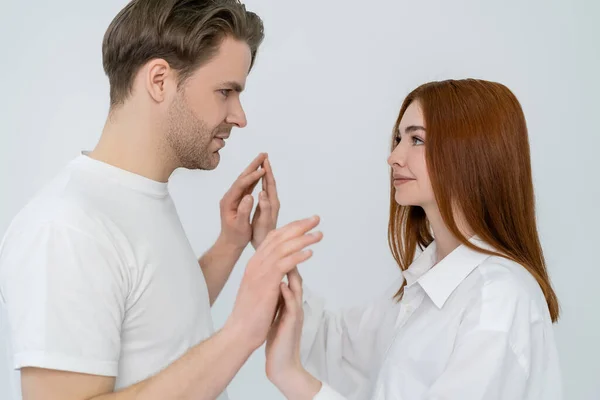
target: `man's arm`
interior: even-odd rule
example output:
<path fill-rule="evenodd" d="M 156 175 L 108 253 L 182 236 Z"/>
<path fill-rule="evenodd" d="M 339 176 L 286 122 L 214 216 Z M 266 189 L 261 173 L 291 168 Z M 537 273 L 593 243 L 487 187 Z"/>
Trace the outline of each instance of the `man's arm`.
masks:
<path fill-rule="evenodd" d="M 317 217 L 291 223 L 277 231 L 271 232 L 249 262 L 240 286 L 233 311 L 223 329 L 205 341 L 195 346 L 165 369 L 154 376 L 113 394 L 114 378 L 57 371 L 38 368 L 22 368 L 21 376 L 23 400 L 130 400 L 134 399 L 153 400 L 215 399 L 225 388 L 253 351 L 263 343 L 272 321 L 279 294 L 279 284 L 285 275 L 296 265 L 305 261 L 312 256 L 312 252 L 302 250 L 321 240 L 322 234 L 308 234 L 318 223 Z"/>
<path fill-rule="evenodd" d="M 215 243 L 199 260 L 199 264 L 202 270 L 207 284 L 211 306 L 212 306 L 228 279 L 233 268 L 241 256 L 244 249 L 229 243 L 220 236 Z"/>
<path fill-rule="evenodd" d="M 248 243 L 252 240 L 252 244 L 256 250 L 269 232 L 275 229 L 280 206 L 273 172 L 267 155 L 263 153 L 255 158 L 236 180 L 220 202 L 221 232 L 216 242 L 199 260 L 208 288 L 211 306 L 212 306 L 228 279 L 232 270 Z M 262 177 L 262 190 L 259 195 L 258 205 L 251 222 L 250 217 L 254 201 L 251 193 Z"/>
<path fill-rule="evenodd" d="M 250 355 L 254 349 L 244 341 L 244 332 L 232 326 L 226 326 L 210 338 L 194 347 L 159 374 L 120 391 L 112 393 L 114 386 L 115 378 L 36 368 L 23 368 L 21 374 L 23 400 L 125 400 L 142 399 L 146 400 L 183 399 L 215 399 L 225 388 Z"/>

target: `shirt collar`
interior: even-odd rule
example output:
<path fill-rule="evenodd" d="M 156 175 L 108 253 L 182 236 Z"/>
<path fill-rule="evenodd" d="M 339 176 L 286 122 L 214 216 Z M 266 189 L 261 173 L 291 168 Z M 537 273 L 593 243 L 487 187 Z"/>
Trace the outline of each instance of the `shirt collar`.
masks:
<path fill-rule="evenodd" d="M 435 263 L 436 251 L 436 243 L 435 241 L 425 248 L 421 254 L 417 257 L 415 259 L 408 269 L 402 272 L 403 277 L 406 281 L 406 286 L 409 287 L 415 283 L 426 273 L 430 270 Z"/>
<path fill-rule="evenodd" d="M 489 255 L 473 250 L 462 244 L 437 264 L 434 269 L 436 253 L 436 245 L 434 240 L 403 274 L 409 287 L 415 283 L 419 284 L 438 308 L 442 308 L 445 303 L 452 293 L 469 274 L 486 259 L 490 256 Z M 479 247 L 488 250 L 494 251 L 493 248 L 477 238 L 473 237 L 469 241 Z"/>

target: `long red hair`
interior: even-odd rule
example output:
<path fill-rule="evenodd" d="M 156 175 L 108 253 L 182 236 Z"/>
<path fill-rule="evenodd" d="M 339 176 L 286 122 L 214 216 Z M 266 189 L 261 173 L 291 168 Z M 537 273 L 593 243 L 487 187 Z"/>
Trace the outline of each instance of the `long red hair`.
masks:
<path fill-rule="evenodd" d="M 559 315 L 559 304 L 548 275 L 541 245 L 538 237 L 528 135 L 525 118 L 520 104 L 514 94 L 503 84 L 481 80 L 467 79 L 427 83 L 415 89 L 404 100 L 395 125 L 393 137 L 397 135 L 400 122 L 408 106 L 414 101 L 418 101 L 423 112 L 427 132 L 426 161 L 434 194 L 443 220 L 451 232 L 462 244 L 480 252 L 500 255 L 518 263 L 528 270 L 538 282 L 546 298 L 552 321 L 557 322 Z M 393 183 L 391 185 L 388 242 L 394 258 L 402 270 L 406 270 L 413 261 L 417 250 L 426 248 L 434 240 L 424 210 L 417 206 L 399 206 L 395 200 Z M 454 209 L 460 210 L 473 233 L 499 251 L 494 253 L 474 245 L 461 233 L 454 218 Z M 403 295 L 404 284 L 395 296 L 399 299 Z"/>

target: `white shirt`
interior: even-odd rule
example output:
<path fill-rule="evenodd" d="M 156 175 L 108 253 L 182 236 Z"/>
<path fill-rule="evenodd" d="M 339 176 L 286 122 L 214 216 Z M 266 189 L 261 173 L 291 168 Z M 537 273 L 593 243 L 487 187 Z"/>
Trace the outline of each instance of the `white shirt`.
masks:
<path fill-rule="evenodd" d="M 314 400 L 557 400 L 562 399 L 561 378 L 551 319 L 543 293 L 534 278 L 521 266 L 504 258 L 485 255 L 462 245 L 432 268 L 435 262 L 435 241 L 425 250 L 381 298 L 367 307 L 348 310 L 335 314 L 324 310 L 322 301 L 308 292 L 304 302 L 305 318 L 301 348 L 303 365 L 324 384 Z M 392 299 L 403 279 L 407 281 L 403 298 L 399 303 Z M 487 247 L 480 241 L 473 239 L 473 243 L 481 247 Z"/>
<path fill-rule="evenodd" d="M 157 182 L 81 155 L 72 162 L 27 205 L 11 223 L 0 250 L 0 324 L 11 339 L 8 350 L 10 366 L 15 369 L 30 366 L 116 377 L 116 389 L 127 387 L 159 372 L 194 346 L 213 333 L 208 290 L 198 261 L 188 241 L 165 183 Z M 19 399 L 19 373 L 14 373 L 12 396 L 0 393 L 2 399 Z"/>

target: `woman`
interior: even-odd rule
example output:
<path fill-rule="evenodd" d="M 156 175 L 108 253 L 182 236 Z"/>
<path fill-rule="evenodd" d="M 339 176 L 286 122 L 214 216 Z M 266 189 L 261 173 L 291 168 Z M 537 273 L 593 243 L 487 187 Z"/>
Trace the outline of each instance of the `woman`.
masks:
<path fill-rule="evenodd" d="M 403 103 L 394 130 L 392 151 L 387 163 L 391 166 L 391 203 L 388 238 L 392 253 L 402 272 L 402 277 L 383 298 L 364 308 L 348 310 L 336 315 L 324 311 L 320 303 L 308 295 L 304 302 L 300 276 L 295 270 L 281 289 L 284 302 L 267 341 L 267 376 L 290 399 L 332 399 L 419 400 L 423 399 L 498 400 L 561 399 L 560 375 L 552 325 L 559 317 L 559 306 L 548 276 L 536 226 L 529 146 L 525 119 L 519 102 L 509 89 L 498 83 L 469 79 L 427 83 L 410 93 Z"/>

